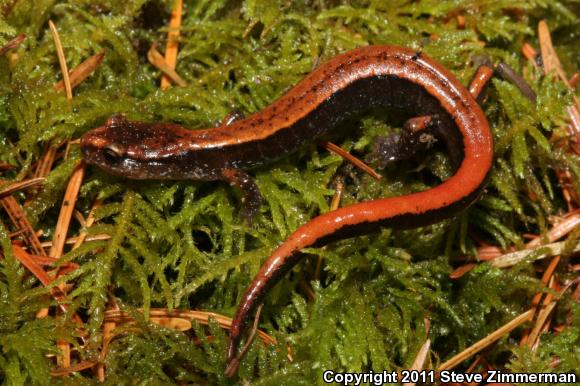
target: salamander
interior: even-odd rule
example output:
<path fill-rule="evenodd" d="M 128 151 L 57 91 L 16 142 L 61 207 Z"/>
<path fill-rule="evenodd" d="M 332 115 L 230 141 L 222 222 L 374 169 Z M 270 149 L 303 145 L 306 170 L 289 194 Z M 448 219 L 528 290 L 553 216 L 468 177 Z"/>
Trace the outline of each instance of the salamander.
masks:
<path fill-rule="evenodd" d="M 337 240 L 373 232 L 381 227 L 406 228 L 428 225 L 453 216 L 471 205 L 483 191 L 493 160 L 493 141 L 486 118 L 472 95 L 448 70 L 425 55 L 410 49 L 392 46 L 367 46 L 341 54 L 318 67 L 284 95 L 262 110 L 248 117 L 212 129 L 189 130 L 175 124 L 132 122 L 117 114 L 104 125 L 85 134 L 80 143 L 85 160 L 114 174 L 137 179 L 167 179 L 226 180 L 243 187 L 249 200 L 259 198 L 259 192 L 247 174 L 243 171 L 289 153 L 336 127 L 343 121 L 372 107 L 382 106 L 399 108 L 420 115 L 407 126 L 407 132 L 383 142 L 378 152 L 388 161 L 396 160 L 413 151 L 408 144 L 421 144 L 421 135 L 426 127 L 445 143 L 456 173 L 440 184 L 424 191 L 403 196 L 379 199 L 351 205 L 320 215 L 299 228 L 271 254 L 243 295 L 231 327 L 227 353 L 227 375 L 233 375 L 239 362 L 237 354 L 243 331 L 266 294 L 302 257 L 301 250 L 307 247 L 318 247 Z"/>

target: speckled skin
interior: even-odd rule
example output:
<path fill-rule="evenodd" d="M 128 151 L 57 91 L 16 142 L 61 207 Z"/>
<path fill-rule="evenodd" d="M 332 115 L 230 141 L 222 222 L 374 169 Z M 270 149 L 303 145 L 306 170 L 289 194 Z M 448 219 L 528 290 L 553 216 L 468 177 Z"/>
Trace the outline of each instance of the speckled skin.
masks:
<path fill-rule="evenodd" d="M 475 201 L 482 191 L 493 160 L 493 143 L 487 121 L 475 100 L 450 72 L 432 60 L 409 49 L 391 46 L 369 46 L 349 51 L 320 66 L 282 97 L 261 111 L 245 119 L 216 128 L 190 131 L 178 125 L 150 124 L 126 121 L 121 117 L 114 117 L 104 126 L 88 133 L 81 139 L 81 147 L 86 160 L 114 174 L 135 178 L 214 180 L 222 178 L 225 170 L 250 168 L 290 152 L 326 132 L 352 115 L 374 106 L 392 106 L 410 110 L 419 115 L 437 116 L 437 133 L 446 144 L 451 157 L 458 166 L 454 175 L 439 185 L 429 190 L 400 197 L 381 199 L 352 205 L 318 216 L 298 229 L 272 253 L 244 294 L 233 321 L 227 353 L 228 363 L 227 375 L 232 375 L 238 362 L 236 356 L 243 331 L 268 290 L 300 260 L 302 248 L 322 245 L 335 240 L 371 232 L 382 226 L 405 228 L 430 224 L 455 215 Z"/>

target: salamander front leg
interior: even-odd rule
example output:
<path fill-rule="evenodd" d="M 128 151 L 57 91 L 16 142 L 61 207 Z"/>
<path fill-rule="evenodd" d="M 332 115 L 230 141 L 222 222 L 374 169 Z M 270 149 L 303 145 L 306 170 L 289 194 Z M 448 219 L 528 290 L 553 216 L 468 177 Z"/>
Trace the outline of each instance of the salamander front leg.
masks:
<path fill-rule="evenodd" d="M 242 205 L 243 205 L 242 214 L 244 218 L 248 223 L 251 226 L 254 218 L 259 211 L 262 201 L 260 191 L 252 177 L 245 172 L 238 169 L 229 168 L 222 171 L 222 177 L 225 181 L 229 182 L 231 186 L 235 186 L 241 190 L 243 194 Z"/>

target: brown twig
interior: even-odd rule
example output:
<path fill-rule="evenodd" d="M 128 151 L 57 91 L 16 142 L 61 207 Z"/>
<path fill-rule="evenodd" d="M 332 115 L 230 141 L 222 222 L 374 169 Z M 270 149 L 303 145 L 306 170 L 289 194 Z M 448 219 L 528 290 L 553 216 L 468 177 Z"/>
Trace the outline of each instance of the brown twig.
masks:
<path fill-rule="evenodd" d="M 24 33 L 21 33 L 7 43 L 2 47 L 0 49 L 0 55 L 3 55 L 7 53 L 7 52 L 16 48 L 23 42 L 26 36 Z"/>
<path fill-rule="evenodd" d="M 538 34 L 540 45 L 540 50 L 545 73 L 547 76 L 550 72 L 554 71 L 561 80 L 569 87 L 568 79 L 563 69 L 553 45 L 549 28 L 545 20 L 543 20 L 538 23 Z"/>
<path fill-rule="evenodd" d="M 157 43 L 153 43 L 147 54 L 147 58 L 151 64 L 160 70 L 172 80 L 173 82 L 182 87 L 187 87 L 187 82 L 181 78 L 173 68 L 166 62 L 164 58 L 157 50 Z"/>
<path fill-rule="evenodd" d="M 63 48 L 60 39 L 58 32 L 52 20 L 49 20 L 48 22 L 55 45 L 62 74 L 66 93 L 67 99 L 72 99 L 72 88 L 66 61 Z"/>
<path fill-rule="evenodd" d="M 105 380 L 105 368 L 104 361 L 108 352 L 109 346 L 112 341 L 116 335 L 114 332 L 118 324 L 114 321 L 104 319 L 102 328 L 103 334 L 103 342 L 100 353 L 99 357 L 100 359 L 97 365 L 96 371 L 99 382 L 103 383 Z M 120 311 L 120 310 L 116 301 L 115 298 L 110 296 L 106 309 L 112 311 Z"/>
<path fill-rule="evenodd" d="M 53 280 L 35 260 L 18 245 L 14 244 L 13 247 L 13 251 L 16 258 L 45 286 L 48 286 Z M 56 295 L 57 300 L 63 300 L 61 294 Z"/>
<path fill-rule="evenodd" d="M 101 52 L 92 56 L 85 60 L 74 68 L 69 74 L 70 82 L 71 89 L 75 87 L 81 83 L 89 76 L 99 67 L 103 60 L 105 55 L 105 51 L 101 51 Z M 53 87 L 55 91 L 60 91 L 65 90 L 65 83 L 64 79 L 56 83 Z"/>
<path fill-rule="evenodd" d="M 239 355 L 230 362 L 224 373 L 225 377 L 231 377 L 236 373 L 238 368 L 241 361 L 245 356 L 251 347 L 256 335 L 256 331 L 258 330 L 259 319 L 263 305 L 262 303 L 257 309 L 252 328 L 247 340 Z"/>
<path fill-rule="evenodd" d="M 577 72 L 573 74 L 568 81 L 569 84 L 571 88 L 575 89 L 580 79 L 580 73 Z"/>
<path fill-rule="evenodd" d="M 543 20 L 538 23 L 538 33 L 540 44 L 540 48 L 545 74 L 555 71 L 557 75 L 572 92 L 573 90 L 569 83 L 568 78 L 564 72 L 556 52 L 553 46 L 548 26 L 546 22 Z M 580 134 L 580 124 L 575 126 L 574 122 L 580 120 L 574 118 L 580 116 L 580 101 L 573 92 L 572 94 L 574 104 L 568 107 L 568 111 L 572 121 L 572 125 L 569 126 L 569 131 L 572 138 L 576 140 Z M 576 153 L 580 155 L 580 142 L 572 141 L 572 145 Z"/>
<path fill-rule="evenodd" d="M 526 250 L 540 247 L 545 239 L 549 244 L 565 236 L 575 229 L 580 225 L 580 213 L 576 212 L 572 212 L 559 221 L 542 237 L 534 235 L 531 241 L 526 244 L 525 249 L 517 252 L 512 252 L 505 254 L 499 247 L 493 246 L 485 246 L 478 248 L 478 259 L 481 261 L 491 261 L 491 264 L 497 267 L 506 267 L 515 264 L 525 258 L 528 254 Z M 455 269 L 449 276 L 452 279 L 458 279 L 477 266 L 477 263 L 467 263 Z"/>
<path fill-rule="evenodd" d="M 70 179 L 63 199 L 63 203 L 59 215 L 55 229 L 55 233 L 52 246 L 49 254 L 51 257 L 60 258 L 62 255 L 75 204 L 84 176 L 84 162 L 81 161 L 74 170 Z M 61 352 L 61 355 L 57 356 L 57 362 L 60 367 L 71 367 L 70 348 L 69 342 L 58 340 L 57 345 Z M 66 283 L 62 283 L 58 287 L 66 297 Z"/>
<path fill-rule="evenodd" d="M 319 144 L 323 147 L 329 151 L 334 153 L 338 155 L 352 164 L 361 170 L 377 180 L 381 180 L 381 176 L 370 167 L 361 160 L 355 157 L 338 146 L 330 142 L 324 141 L 320 141 Z"/>
<path fill-rule="evenodd" d="M 488 261 L 496 258 L 502 255 L 506 252 L 510 253 L 515 251 L 513 247 L 508 248 L 506 251 L 502 250 L 500 247 L 496 246 L 487 245 L 477 248 L 477 256 L 478 260 L 483 261 Z"/>
<path fill-rule="evenodd" d="M 76 201 L 84 176 L 85 167 L 84 162 L 80 162 L 75 169 L 69 181 L 63 200 L 63 202 L 55 230 L 53 241 L 49 255 L 57 258 L 61 256 L 65 245 L 66 237 L 74 209 L 74 205 Z"/>
<path fill-rule="evenodd" d="M 8 170 L 12 170 L 16 168 L 16 166 L 11 164 L 7 163 L 0 162 L 0 172 L 6 171 Z"/>
<path fill-rule="evenodd" d="M 430 349 L 430 339 L 427 339 L 421 347 L 409 371 L 414 372 L 419 372 L 424 368 L 424 364 Z M 403 383 L 403 386 L 415 386 L 416 383 Z"/>
<path fill-rule="evenodd" d="M 559 255 L 553 258 L 550 262 L 543 275 L 541 281 L 543 285 L 549 287 L 549 283 L 552 278 L 555 271 L 561 259 Z M 539 304 L 543 293 L 537 293 L 532 301 L 532 306 L 537 307 Z M 546 297 L 551 300 L 551 295 L 548 294 Z"/>
<path fill-rule="evenodd" d="M 457 27 L 459 29 L 465 29 L 466 23 L 466 21 L 465 16 L 461 15 L 457 15 L 456 17 Z"/>
<path fill-rule="evenodd" d="M 521 50 L 524 57 L 530 61 L 533 65 L 535 67 L 537 67 L 537 61 L 538 55 L 536 50 L 528 43 L 524 43 Z"/>
<path fill-rule="evenodd" d="M 44 183 L 45 178 L 42 177 L 38 178 L 34 178 L 14 183 L 0 189 L 0 198 L 3 198 L 12 194 L 18 191 L 32 187 L 37 186 Z"/>
<path fill-rule="evenodd" d="M 558 242 L 540 246 L 533 249 L 527 249 L 505 254 L 495 259 L 489 261 L 488 263 L 497 268 L 506 268 L 514 265 L 528 258 L 535 249 L 545 249 L 547 250 L 545 254 L 541 256 L 537 256 L 536 259 L 541 259 L 561 254 L 564 250 L 566 242 Z M 571 252 L 576 252 L 580 251 L 580 241 L 574 247 Z"/>
<path fill-rule="evenodd" d="M 50 285 L 54 279 L 42 268 L 40 264 L 36 261 L 38 257 L 30 255 L 19 246 L 15 244 L 12 245 L 14 254 L 17 260 L 25 267 L 45 286 Z M 53 287 L 50 292 L 54 299 L 57 300 L 59 309 L 63 312 L 67 312 L 68 306 L 64 303 L 66 299 L 65 295 L 59 287 Z M 72 320 L 80 326 L 83 324 L 82 320 L 76 313 L 72 315 Z M 40 257 L 44 259 L 44 256 Z M 84 340 L 84 337 L 80 337 Z"/>
<path fill-rule="evenodd" d="M 47 144 L 42 155 L 36 166 L 36 169 L 34 175 L 35 178 L 41 177 L 45 177 L 49 174 L 56 157 L 57 151 L 61 144 L 57 145 Z"/>
<path fill-rule="evenodd" d="M 61 367 L 50 371 L 50 375 L 53 377 L 62 377 L 88 369 L 89 369 L 100 363 L 96 360 L 86 360 L 73 365 L 66 367 Z"/>
<path fill-rule="evenodd" d="M 551 244 L 543 245 L 543 247 L 547 247 L 552 249 L 552 256 L 559 253 L 564 243 L 552 243 L 565 236 L 580 226 L 580 214 L 576 211 L 570 213 L 557 223 L 545 234 L 545 238 L 538 236 L 534 236 L 532 240 L 527 243 L 524 250 L 502 254 L 498 247 L 485 247 L 478 250 L 478 257 L 484 261 L 489 260 L 492 265 L 503 268 L 510 266 L 524 259 L 529 253 L 529 249 L 534 249 L 541 248 L 544 240 Z"/>
<path fill-rule="evenodd" d="M 565 236 L 577 228 L 580 224 L 580 213 L 573 213 L 573 214 L 556 223 L 546 234 L 545 236 L 548 242 L 553 242 Z M 526 244 L 526 248 L 533 248 L 542 245 L 542 237 L 537 237 Z"/>
<path fill-rule="evenodd" d="M 535 347 L 538 340 L 541 332 L 548 320 L 548 318 L 557 304 L 558 303 L 554 301 L 542 307 L 539 313 L 531 333 L 530 334 L 527 342 L 529 347 L 533 349 Z"/>
<path fill-rule="evenodd" d="M 87 237 L 87 229 L 93 225 L 95 221 L 95 213 L 98 208 L 102 205 L 103 200 L 98 198 L 95 200 L 83 227 L 85 229 L 81 230 L 81 231 L 72 248 L 74 250 L 81 246 Z"/>
<path fill-rule="evenodd" d="M 458 279 L 477 266 L 477 264 L 475 263 L 467 263 L 455 269 L 449 276 L 449 278 L 453 280 Z"/>
<path fill-rule="evenodd" d="M 172 9 L 165 51 L 165 62 L 171 69 L 175 69 L 177 61 L 178 45 L 182 16 L 182 11 L 183 5 L 182 0 L 176 0 L 174 9 Z M 161 80 L 160 89 L 166 89 L 171 85 L 172 78 L 164 74 Z"/>
<path fill-rule="evenodd" d="M 495 342 L 499 339 L 524 323 L 531 320 L 535 310 L 530 309 L 520 315 L 482 339 L 474 344 L 440 365 L 438 369 L 439 371 L 452 369 L 459 364 L 468 358 L 474 355 Z"/>
<path fill-rule="evenodd" d="M 336 182 L 335 193 L 332 199 L 329 211 L 335 210 L 339 207 L 340 201 L 344 187 L 344 184 L 341 178 Z M 323 257 L 319 255 L 317 261 L 316 268 L 315 266 L 314 280 L 319 280 L 322 267 L 322 263 L 324 259 Z"/>
<path fill-rule="evenodd" d="M 7 213 L 14 226 L 14 228 L 18 230 L 24 239 L 27 246 L 37 255 L 47 255 L 43 248 L 23 209 L 13 196 L 8 196 L 0 199 L 0 203 Z"/>
<path fill-rule="evenodd" d="M 170 311 L 166 309 L 158 308 L 152 308 L 149 313 L 150 320 L 153 322 L 156 320 L 163 320 L 163 318 L 178 318 L 193 321 L 203 325 L 208 325 L 210 318 L 215 319 L 220 327 L 229 330 L 233 320 L 229 317 L 211 312 L 188 310 L 174 310 Z M 113 322 L 119 324 L 135 322 L 129 314 L 119 310 L 106 310 L 104 322 Z M 260 329 L 257 333 L 262 342 L 271 345 L 276 345 L 276 339 L 263 332 Z"/>
<path fill-rule="evenodd" d="M 552 279 L 556 268 L 561 259 L 558 254 L 557 256 L 553 257 L 545 271 L 542 277 L 541 281 L 543 285 L 549 287 L 549 283 Z M 538 311 L 538 307 L 544 293 L 539 291 L 532 300 L 532 306 L 536 314 Z M 520 344 L 521 345 L 525 344 L 529 342 L 533 342 L 535 337 L 530 338 L 530 329 L 523 334 Z M 552 297 L 548 293 L 545 298 L 542 307 L 543 310 L 551 301 Z M 529 346 L 531 347 L 534 343 L 530 343 Z"/>
<path fill-rule="evenodd" d="M 89 241 L 94 241 L 107 240 L 111 238 L 111 236 L 107 234 L 96 234 L 98 235 L 85 236 L 81 239 L 81 235 L 73 237 L 68 238 L 65 240 L 65 244 L 68 245 L 72 244 L 73 245 L 79 242 L 79 240 L 83 240 L 80 242 Z M 52 247 L 53 244 L 52 241 L 44 241 L 46 242 L 41 242 L 42 247 L 47 248 Z M 75 248 L 73 247 L 73 249 L 77 249 Z"/>

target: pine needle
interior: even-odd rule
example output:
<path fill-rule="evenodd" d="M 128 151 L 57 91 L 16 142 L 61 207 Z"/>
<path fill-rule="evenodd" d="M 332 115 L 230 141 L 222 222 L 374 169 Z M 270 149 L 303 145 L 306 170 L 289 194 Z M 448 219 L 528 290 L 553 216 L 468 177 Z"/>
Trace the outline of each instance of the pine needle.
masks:
<path fill-rule="evenodd" d="M 175 0 L 175 4 L 171 14 L 169 29 L 165 51 L 165 62 L 169 68 L 174 70 L 176 66 L 179 43 L 179 38 L 181 25 L 183 4 L 182 0 Z M 169 87 L 172 79 L 169 75 L 163 74 L 161 81 L 160 88 L 165 89 Z"/>
<path fill-rule="evenodd" d="M 438 371 L 452 369 L 459 364 L 492 344 L 510 332 L 524 323 L 531 320 L 534 313 L 534 309 L 530 309 L 509 322 L 482 339 L 445 362 L 438 367 Z"/>
<path fill-rule="evenodd" d="M 48 22 L 53 38 L 57 52 L 58 58 L 60 65 L 64 83 L 66 95 L 69 100 L 73 98 L 72 92 L 72 88 L 64 52 L 57 29 L 51 19 Z"/>

